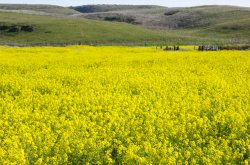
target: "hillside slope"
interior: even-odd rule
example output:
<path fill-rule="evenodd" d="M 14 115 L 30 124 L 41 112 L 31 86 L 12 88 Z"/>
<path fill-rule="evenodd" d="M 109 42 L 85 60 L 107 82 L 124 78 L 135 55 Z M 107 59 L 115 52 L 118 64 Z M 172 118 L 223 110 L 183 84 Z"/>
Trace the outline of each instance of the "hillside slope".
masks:
<path fill-rule="evenodd" d="M 203 6 L 184 8 L 170 8 L 158 6 L 138 6 L 116 5 L 86 5 L 88 6 L 72 7 L 71 8 L 83 13 L 86 18 L 104 20 L 108 17 L 129 17 L 133 18 L 140 24 L 144 26 L 151 27 L 157 27 L 173 29 L 188 28 L 195 28 L 212 26 L 220 23 L 224 23 L 229 22 L 236 19 L 241 20 L 249 18 L 250 14 L 250 8 L 237 7 L 233 6 Z"/>
<path fill-rule="evenodd" d="M 167 30 L 171 29 L 175 30 L 179 30 L 187 32 L 192 36 L 197 36 L 210 37 L 213 35 L 225 38 L 232 38 L 232 37 L 237 39 L 242 38 L 246 39 L 250 38 L 250 20 L 249 22 L 250 14 L 250 8 L 239 7 L 231 6 L 202 6 L 186 8 L 175 8 L 157 7 L 157 6 L 145 8 L 137 6 L 133 7 L 122 6 L 116 5 L 95 5 L 93 6 L 85 6 L 85 8 L 92 8 L 93 11 L 87 13 L 87 9 L 83 13 L 85 14 L 80 17 L 91 19 L 110 21 L 125 22 L 138 25 L 149 28 Z M 81 7 L 75 7 L 75 9 L 84 9 L 84 6 Z M 80 12 L 83 10 L 77 10 Z M 116 8 L 120 10 L 114 9 Z"/>
<path fill-rule="evenodd" d="M 0 4 L 0 11 L 17 12 L 29 13 L 33 14 L 48 15 L 52 14 L 63 15 L 67 15 L 78 14 L 80 13 L 72 9 L 59 6 L 51 5 L 36 5 L 18 4 Z"/>
<path fill-rule="evenodd" d="M 119 5 L 92 5 L 68 8 L 64 7 L 49 5 L 16 5 L 0 4 L 0 44 L 41 44 L 64 43 L 77 43 L 109 45 L 115 44 L 140 45 L 156 43 L 173 44 L 212 44 L 210 43 L 227 44 L 238 43 L 243 44 L 250 43 L 250 23 L 249 19 L 250 13 L 250 9 L 246 8 L 229 6 L 203 6 L 188 8 L 169 8 L 158 6 L 141 6 Z"/>
<path fill-rule="evenodd" d="M 132 25 L 124 23 L 109 22 L 92 20 L 82 19 L 75 19 L 64 17 L 60 17 L 42 16 L 26 14 L 12 13 L 4 13 L 0 12 L 0 44 L 39 44 L 66 43 L 72 43 L 81 42 L 87 44 L 124 44 L 129 43 L 133 44 L 135 43 L 144 44 L 145 42 L 164 41 L 174 39 L 176 38 L 176 36 L 159 31 L 155 31 Z M 31 32 L 20 30 L 21 28 L 28 26 L 34 28 Z"/>

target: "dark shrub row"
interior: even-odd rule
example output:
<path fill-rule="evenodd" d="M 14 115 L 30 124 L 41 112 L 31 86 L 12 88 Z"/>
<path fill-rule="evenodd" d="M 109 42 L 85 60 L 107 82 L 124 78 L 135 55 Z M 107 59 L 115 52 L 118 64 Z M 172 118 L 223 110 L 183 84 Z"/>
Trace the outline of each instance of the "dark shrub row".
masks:
<path fill-rule="evenodd" d="M 11 33 L 16 32 L 23 31 L 28 32 L 32 32 L 34 31 L 34 27 L 33 26 L 25 25 L 21 26 L 15 25 L 10 26 L 4 25 L 0 25 L 0 31 L 6 31 Z"/>

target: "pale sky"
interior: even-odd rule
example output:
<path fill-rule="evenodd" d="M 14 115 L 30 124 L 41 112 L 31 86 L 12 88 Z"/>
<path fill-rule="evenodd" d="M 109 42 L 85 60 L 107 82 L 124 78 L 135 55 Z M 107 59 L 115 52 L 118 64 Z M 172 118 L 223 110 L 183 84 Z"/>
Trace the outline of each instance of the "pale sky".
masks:
<path fill-rule="evenodd" d="M 0 3 L 29 4 L 50 4 L 64 6 L 74 6 L 90 4 L 124 4 L 145 5 L 158 5 L 170 7 L 182 7 L 189 6 L 210 5 L 233 5 L 237 6 L 250 7 L 250 0 L 170 0 L 120 0 L 0 0 Z"/>

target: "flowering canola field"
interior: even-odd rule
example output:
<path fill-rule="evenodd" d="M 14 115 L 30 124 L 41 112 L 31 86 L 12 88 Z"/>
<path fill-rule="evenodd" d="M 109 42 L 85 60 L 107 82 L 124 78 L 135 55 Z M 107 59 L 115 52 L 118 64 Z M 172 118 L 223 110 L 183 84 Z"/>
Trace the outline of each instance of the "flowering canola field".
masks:
<path fill-rule="evenodd" d="M 0 47 L 0 164 L 159 164 L 250 164 L 250 51 L 235 51 L 201 52 L 190 51 L 176 52 L 165 52 L 152 48 L 106 47 L 72 46 L 73 47 L 57 48 L 50 47 L 16 48 Z"/>

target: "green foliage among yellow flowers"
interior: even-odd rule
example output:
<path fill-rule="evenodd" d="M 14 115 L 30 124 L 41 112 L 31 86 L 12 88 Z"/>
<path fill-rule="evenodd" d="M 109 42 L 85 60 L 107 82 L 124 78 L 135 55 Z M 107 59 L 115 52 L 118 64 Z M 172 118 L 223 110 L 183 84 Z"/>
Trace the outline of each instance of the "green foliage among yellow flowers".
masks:
<path fill-rule="evenodd" d="M 250 51 L 235 51 L 201 52 L 190 51 L 176 52 L 165 52 L 152 48 L 104 47 L 74 46 L 73 47 L 57 48 L 48 47 L 16 48 L 0 47 L 0 164 L 142 164 L 250 164 Z"/>

